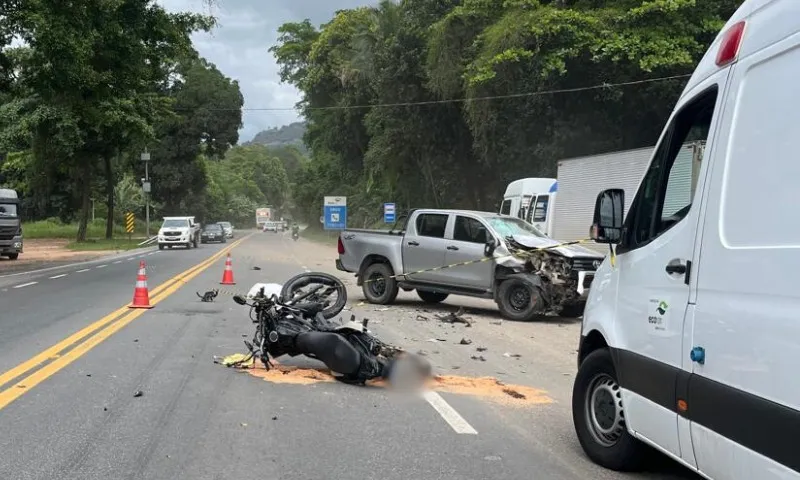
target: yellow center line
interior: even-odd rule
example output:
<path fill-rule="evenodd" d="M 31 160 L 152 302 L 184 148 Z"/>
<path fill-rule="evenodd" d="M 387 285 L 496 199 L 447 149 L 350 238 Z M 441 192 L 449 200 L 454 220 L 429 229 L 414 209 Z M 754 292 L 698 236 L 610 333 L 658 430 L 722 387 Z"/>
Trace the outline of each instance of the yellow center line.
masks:
<path fill-rule="evenodd" d="M 0 375 L 0 386 L 49 360 L 53 361 L 0 393 L 0 410 L 31 388 L 68 365 L 120 329 L 148 310 L 130 310 L 126 305 L 72 335 L 12 369 Z M 216 261 L 249 237 L 249 235 L 226 247 L 199 264 L 166 281 L 154 290 L 150 304 L 155 305 L 172 294 L 187 282 L 209 267 Z M 105 326 L 107 326 L 65 354 L 60 356 L 58 354 L 92 333 Z M 120 317 L 120 313 L 129 312 Z M 119 317 L 118 321 L 110 323 Z"/>

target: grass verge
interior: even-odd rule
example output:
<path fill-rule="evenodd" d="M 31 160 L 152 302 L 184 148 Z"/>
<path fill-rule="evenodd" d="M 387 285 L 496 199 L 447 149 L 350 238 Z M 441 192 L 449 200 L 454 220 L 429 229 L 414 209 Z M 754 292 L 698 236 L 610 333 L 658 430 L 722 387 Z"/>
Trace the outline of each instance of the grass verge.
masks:
<path fill-rule="evenodd" d="M 141 246 L 137 245 L 145 239 L 143 238 L 132 238 L 130 241 L 126 238 L 117 238 L 113 239 L 89 239 L 85 242 L 72 242 L 67 244 L 66 248 L 73 251 L 109 251 L 113 250 L 117 251 L 124 250 L 130 250 L 138 248 L 143 248 L 148 246 Z"/>
<path fill-rule="evenodd" d="M 66 224 L 53 219 L 30 222 L 23 222 L 23 234 L 26 239 L 48 238 L 71 239 L 76 238 L 78 229 L 78 223 L 70 223 Z M 102 238 L 105 236 L 106 226 L 105 220 L 96 220 L 87 224 L 87 238 Z M 115 226 L 114 231 L 115 235 L 121 237 L 126 235 L 122 226 Z M 145 231 L 137 229 L 133 236 L 143 235 Z"/>
<path fill-rule="evenodd" d="M 336 245 L 339 233 L 339 231 L 326 231 L 319 228 L 308 227 L 300 232 L 301 237 L 319 243 L 330 245 Z"/>

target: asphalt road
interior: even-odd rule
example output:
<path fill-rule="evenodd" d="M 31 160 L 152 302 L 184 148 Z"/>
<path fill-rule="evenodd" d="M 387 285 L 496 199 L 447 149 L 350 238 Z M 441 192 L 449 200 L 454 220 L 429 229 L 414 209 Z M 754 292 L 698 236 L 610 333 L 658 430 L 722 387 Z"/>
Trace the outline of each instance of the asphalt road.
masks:
<path fill-rule="evenodd" d="M 281 281 L 304 270 L 330 270 L 326 248 L 306 241 L 292 242 L 288 235 L 255 233 L 240 244 L 204 245 L 195 250 L 145 251 L 126 256 L 0 279 L 0 469 L 0 479 L 227 479 L 250 478 L 310 479 L 543 479 L 694 478 L 668 460 L 654 462 L 651 473 L 624 476 L 597 468 L 585 459 L 574 437 L 568 405 L 574 362 L 570 344 L 575 325 L 494 323 L 497 314 L 483 304 L 471 309 L 477 319 L 474 327 L 443 325 L 405 293 L 398 306 L 387 309 L 361 304 L 356 289 L 350 293 L 352 312 L 372 318 L 370 325 L 382 338 L 414 350 L 425 348 L 437 372 L 449 375 L 462 387 L 479 376 L 500 376 L 504 382 L 540 389 L 540 401 L 514 404 L 481 387 L 454 394 L 455 386 L 425 398 L 403 396 L 378 387 L 357 387 L 289 375 L 268 380 L 214 364 L 212 357 L 243 351 L 242 337 L 253 333 L 246 309 L 230 301 L 229 291 L 247 291 L 255 281 Z M 145 259 L 153 310 L 121 309 L 131 300 L 138 262 Z M 226 249 L 231 247 L 236 287 L 220 287 Z M 226 288 L 213 303 L 201 303 L 194 292 Z M 484 344 L 486 361 L 472 360 L 469 352 Z M 310 368 L 320 366 L 311 360 L 293 359 L 288 363 Z M 521 359 L 498 353 L 508 349 L 522 353 Z M 467 335 L 475 342 L 467 347 L 457 343 Z"/>

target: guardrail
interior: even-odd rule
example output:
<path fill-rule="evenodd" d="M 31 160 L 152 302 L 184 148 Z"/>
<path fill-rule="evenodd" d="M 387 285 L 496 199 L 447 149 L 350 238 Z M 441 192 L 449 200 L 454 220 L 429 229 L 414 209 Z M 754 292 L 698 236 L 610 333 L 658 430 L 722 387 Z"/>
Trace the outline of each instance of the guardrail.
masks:
<path fill-rule="evenodd" d="M 148 245 L 153 243 L 156 242 L 158 237 L 157 236 L 153 236 L 138 244 L 138 246 Z"/>

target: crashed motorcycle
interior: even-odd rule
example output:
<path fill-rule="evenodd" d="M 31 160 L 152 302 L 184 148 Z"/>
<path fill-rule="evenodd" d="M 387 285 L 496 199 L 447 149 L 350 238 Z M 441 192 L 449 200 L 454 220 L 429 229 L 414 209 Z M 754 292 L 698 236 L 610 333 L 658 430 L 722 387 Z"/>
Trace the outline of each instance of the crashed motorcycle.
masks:
<path fill-rule="evenodd" d="M 235 295 L 234 302 L 251 308 L 251 320 L 257 325 L 252 341 L 245 341 L 251 357 L 259 359 L 268 370 L 274 367 L 271 360 L 286 355 L 293 357 L 302 355 L 319 360 L 329 368 L 336 379 L 346 383 L 361 385 L 372 379 L 387 379 L 392 381 L 402 374 L 406 383 L 411 376 L 421 380 L 431 375 L 431 367 L 425 360 L 381 341 L 367 328 L 368 318 L 356 323 L 354 314 L 349 321 L 331 320 L 343 310 L 347 299 L 345 286 L 337 277 L 323 273 L 309 272 L 293 277 L 283 285 L 260 283 L 253 286 L 247 296 Z M 335 292 L 337 300 L 330 300 Z"/>

